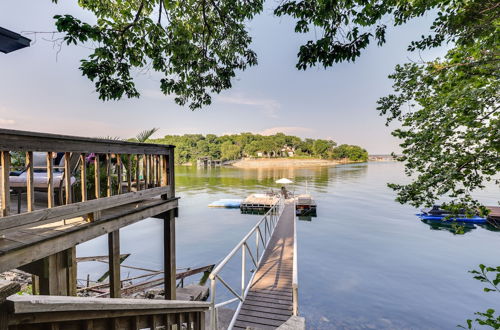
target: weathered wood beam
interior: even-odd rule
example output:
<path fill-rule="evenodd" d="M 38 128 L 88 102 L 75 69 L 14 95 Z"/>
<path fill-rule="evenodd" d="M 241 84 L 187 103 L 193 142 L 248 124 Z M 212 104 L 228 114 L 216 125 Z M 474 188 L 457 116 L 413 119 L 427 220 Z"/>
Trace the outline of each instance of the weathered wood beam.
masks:
<path fill-rule="evenodd" d="M 109 261 L 110 295 L 111 298 L 120 298 L 121 296 L 120 266 L 120 248 L 119 229 L 108 234 L 108 241 Z"/>
<path fill-rule="evenodd" d="M 55 221 L 84 215 L 89 213 L 123 205 L 163 195 L 168 191 L 169 187 L 157 187 L 151 189 L 127 193 L 110 197 L 75 203 L 56 207 L 49 209 L 43 209 L 34 211 L 30 213 L 11 215 L 0 219 L 0 230 L 3 230 L 50 219 Z"/>
<path fill-rule="evenodd" d="M 175 214 L 173 209 L 169 211 L 164 213 L 164 277 L 165 299 L 168 300 L 176 300 L 176 252 L 175 243 L 176 245 L 175 236 Z"/>
<path fill-rule="evenodd" d="M 55 206 L 54 194 L 53 175 L 53 161 L 52 152 L 48 152 L 46 156 L 47 168 L 47 192 L 48 208 L 51 208 Z"/>
<path fill-rule="evenodd" d="M 4 217 L 10 215 L 10 184 L 9 180 L 10 166 L 10 155 L 9 151 L 1 151 L 0 154 L 2 169 L 1 167 L 0 179 L 1 205 L 0 216 Z"/>
<path fill-rule="evenodd" d="M 33 157 L 33 153 L 32 151 L 28 151 L 27 153 L 26 151 L 26 169 L 27 201 L 27 211 L 30 212 L 34 211 L 35 200 L 34 199 L 34 176 Z"/>
<path fill-rule="evenodd" d="M 104 154 L 109 153 L 136 154 L 168 154 L 171 149 L 175 146 L 145 143 L 139 143 L 122 141 L 80 137 L 52 134 L 22 131 L 4 129 L 0 129 L 0 150 L 13 151 L 38 151 L 45 152 L 59 150 L 67 152 L 84 153 L 92 152 Z"/>
<path fill-rule="evenodd" d="M 186 312 L 199 310 L 200 311 L 208 309 L 210 304 L 208 302 L 190 301 L 171 301 L 159 300 L 137 299 L 129 299 L 123 298 L 119 299 L 107 298 L 77 297 L 41 296 L 15 295 L 8 298 L 14 314 L 57 312 L 100 311 L 99 310 L 109 311 L 132 310 L 130 311 L 153 310 L 161 310 L 170 309 L 175 310 L 186 309 Z"/>
<path fill-rule="evenodd" d="M 116 230 L 139 221 L 178 207 L 178 202 L 176 199 L 163 202 L 154 206 L 149 206 L 139 207 L 133 212 L 103 221 L 89 223 L 73 231 L 66 232 L 62 235 L 26 246 L 22 246 L 17 249 L 6 254 L 0 254 L 0 272 L 16 268 L 47 256 L 69 248 L 81 243 Z"/>

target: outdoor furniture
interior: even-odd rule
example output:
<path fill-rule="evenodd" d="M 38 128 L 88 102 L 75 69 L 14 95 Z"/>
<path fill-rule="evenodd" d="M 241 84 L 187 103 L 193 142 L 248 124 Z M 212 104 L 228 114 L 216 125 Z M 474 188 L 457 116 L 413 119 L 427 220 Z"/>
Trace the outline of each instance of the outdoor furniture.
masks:
<path fill-rule="evenodd" d="M 33 176 L 33 180 L 35 191 L 42 191 L 46 192 L 48 186 L 46 153 L 38 152 L 33 152 L 33 167 L 34 171 Z M 55 196 L 57 196 L 57 204 L 61 206 L 63 199 L 63 191 L 66 189 L 65 184 L 64 157 L 54 157 L 53 174 L 53 181 Z M 17 195 L 17 205 L 18 213 L 21 212 L 22 193 L 27 190 L 27 173 L 25 168 L 20 175 L 10 175 L 9 178 L 11 190 Z M 70 174 L 71 190 L 76 181 L 74 174 L 77 168 L 79 161 L 79 154 L 74 153 L 70 157 Z"/>

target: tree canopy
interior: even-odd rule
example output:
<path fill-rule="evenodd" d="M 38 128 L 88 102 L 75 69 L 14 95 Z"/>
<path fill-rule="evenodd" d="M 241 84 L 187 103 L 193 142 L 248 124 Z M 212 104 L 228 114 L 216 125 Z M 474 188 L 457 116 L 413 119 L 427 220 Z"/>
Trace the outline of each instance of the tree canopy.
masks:
<path fill-rule="evenodd" d="M 441 197 L 447 197 L 447 207 L 454 209 L 468 208 L 474 210 L 479 207 L 486 211 L 473 196 L 474 192 L 490 182 L 500 186 L 500 181 L 497 175 L 500 169 L 499 62 L 499 3 L 495 1 L 454 1 L 449 4 L 446 12 L 438 15 L 435 35 L 413 43 L 411 47 L 422 49 L 439 45 L 446 40 L 453 40 L 453 46 L 443 58 L 426 63 L 409 63 L 397 66 L 395 73 L 389 77 L 394 80 L 394 92 L 378 101 L 380 113 L 387 117 L 387 123 L 397 121 L 402 123 L 402 127 L 395 130 L 392 134 L 402 140 L 403 157 L 408 175 L 415 175 L 415 179 L 408 185 L 391 185 L 398 193 L 398 200 L 403 203 L 410 203 L 416 206 L 432 204 Z"/>
<path fill-rule="evenodd" d="M 282 133 L 278 133 L 274 135 L 266 136 L 249 133 L 238 134 L 218 136 L 211 134 L 205 136 L 200 134 L 171 135 L 167 135 L 162 138 L 149 140 L 148 142 L 167 144 L 171 144 L 176 146 L 175 151 L 176 162 L 181 164 L 191 162 L 202 157 L 210 157 L 214 159 L 220 159 L 224 161 L 240 159 L 244 157 L 290 157 L 334 159 L 347 159 L 351 161 L 361 162 L 369 160 L 367 151 L 358 146 L 350 146 L 344 145 L 337 147 L 335 142 L 330 140 L 316 139 L 302 139 L 298 137 L 286 135 Z M 339 152 L 339 148 L 344 151 Z"/>
<path fill-rule="evenodd" d="M 247 23 L 264 10 L 264 0 L 237 1 L 229 0 L 126 0 L 120 1 L 78 0 L 80 7 L 93 13 L 97 18 L 96 23 L 87 23 L 71 15 L 55 15 L 57 30 L 65 34 L 64 38 L 67 44 L 92 43 L 96 45 L 92 54 L 81 62 L 81 70 L 84 76 L 95 82 L 95 87 L 101 99 L 106 100 L 140 96 L 131 73 L 135 69 L 148 68 L 163 74 L 159 87 L 164 94 L 174 94 L 177 103 L 195 109 L 211 103 L 211 94 L 230 88 L 237 71 L 257 64 L 257 54 L 250 48 L 251 40 Z M 431 34 L 411 44 L 409 49 L 420 49 L 463 38 L 473 37 L 483 29 L 472 23 L 479 17 L 495 14 L 498 7 L 495 0 L 432 0 L 418 1 L 396 0 L 351 0 L 334 1 L 312 0 L 286 0 L 274 5 L 274 13 L 277 17 L 288 15 L 296 20 L 295 33 L 308 33 L 313 29 L 320 35 L 299 47 L 297 68 L 304 69 L 319 64 L 327 68 L 337 62 L 354 61 L 373 40 L 379 45 L 385 44 L 385 36 L 388 25 L 401 25 L 430 11 L 437 12 L 437 17 L 430 28 Z"/>

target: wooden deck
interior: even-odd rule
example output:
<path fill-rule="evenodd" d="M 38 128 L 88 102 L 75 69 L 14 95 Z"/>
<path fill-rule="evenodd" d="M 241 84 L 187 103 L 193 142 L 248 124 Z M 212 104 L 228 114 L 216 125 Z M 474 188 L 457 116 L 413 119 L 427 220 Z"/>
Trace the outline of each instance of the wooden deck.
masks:
<path fill-rule="evenodd" d="M 143 201 L 124 205 L 109 209 L 103 210 L 100 220 L 90 222 L 83 216 L 74 217 L 62 220 L 50 220 L 40 221 L 3 230 L 0 230 L 0 272 L 16 268 L 69 248 L 80 243 L 105 234 L 144 219 L 176 208 L 178 203 L 176 198 L 168 201 L 159 198 L 154 198 Z"/>
<path fill-rule="evenodd" d="M 256 273 L 247 296 L 243 304 L 234 326 L 235 329 L 245 329 L 248 327 L 259 329 L 275 329 L 284 323 L 292 316 L 293 300 L 293 268 L 294 246 L 294 228 L 295 212 L 293 202 L 287 202 L 264 255 L 262 262 Z"/>

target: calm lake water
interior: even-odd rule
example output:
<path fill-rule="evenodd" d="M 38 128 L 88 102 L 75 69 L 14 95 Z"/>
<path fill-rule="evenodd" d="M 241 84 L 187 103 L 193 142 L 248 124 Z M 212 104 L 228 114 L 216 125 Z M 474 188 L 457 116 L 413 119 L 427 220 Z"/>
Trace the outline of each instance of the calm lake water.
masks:
<path fill-rule="evenodd" d="M 181 196 L 179 214 L 177 221 L 177 267 L 193 267 L 216 263 L 227 254 L 260 217 L 256 215 L 241 215 L 239 210 L 207 208 L 210 202 L 223 198 L 245 198 L 249 193 L 266 191 L 270 187 L 279 188 L 273 183 L 277 178 L 288 177 L 295 181 L 294 191 L 304 192 L 306 184 L 318 203 L 318 216 L 308 221 L 298 221 L 299 306 L 301 315 L 306 317 L 308 329 L 454 329 L 477 311 L 484 311 L 488 308 L 500 309 L 500 295 L 493 293 L 485 293 L 481 283 L 473 279 L 468 270 L 475 269 L 479 263 L 499 266 L 500 233 L 478 226 L 471 228 L 463 235 L 456 235 L 446 227 L 434 228 L 420 221 L 415 215 L 417 209 L 394 202 L 394 193 L 385 186 L 387 182 L 405 182 L 402 165 L 391 161 L 315 168 L 246 170 L 229 168 L 201 169 L 186 167 L 177 167 L 176 182 L 177 195 Z M 149 219 L 121 230 L 121 252 L 133 254 L 124 264 L 155 269 L 162 269 L 162 221 L 157 219 Z M 105 236 L 78 246 L 78 256 L 107 254 L 107 242 Z M 97 278 L 107 268 L 102 264 L 82 263 L 79 267 L 79 277 Z M 497 187 L 480 193 L 479 199 L 494 206 L 500 193 Z M 224 278 L 237 286 L 239 278 L 238 265 L 229 265 Z M 121 277 L 139 273 L 124 270 Z"/>

